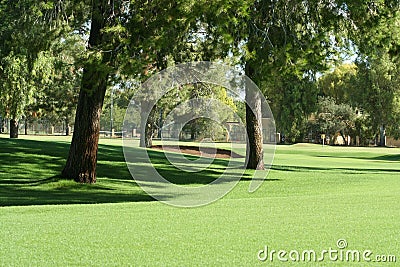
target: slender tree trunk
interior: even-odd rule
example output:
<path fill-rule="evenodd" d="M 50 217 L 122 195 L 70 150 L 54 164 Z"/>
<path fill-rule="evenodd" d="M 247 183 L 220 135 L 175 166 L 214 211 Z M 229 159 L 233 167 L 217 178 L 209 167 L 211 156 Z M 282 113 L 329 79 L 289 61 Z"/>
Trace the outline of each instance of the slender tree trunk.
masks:
<path fill-rule="evenodd" d="M 195 141 L 196 137 L 196 119 L 193 119 L 190 123 L 190 128 L 191 138 L 190 136 L 191 141 Z"/>
<path fill-rule="evenodd" d="M 148 120 L 146 124 L 145 131 L 145 147 L 149 148 L 152 147 L 153 131 L 154 133 L 153 122 L 150 120 Z"/>
<path fill-rule="evenodd" d="M 70 135 L 70 131 L 69 118 L 66 118 L 65 123 L 66 126 L 65 131 L 65 135 L 68 136 Z"/>
<path fill-rule="evenodd" d="M 109 70 L 107 66 L 111 61 L 111 54 L 103 51 L 101 57 L 96 56 L 92 58 L 85 64 L 76 113 L 74 132 L 66 165 L 62 172 L 63 177 L 83 183 L 96 183 L 96 174 L 97 156 L 100 125 L 100 118 L 109 74 Z M 104 28 L 111 7 L 106 1 L 98 0 L 92 0 L 92 14 L 91 27 L 88 45 L 88 51 L 92 50 L 95 53 L 100 50 L 102 45 L 108 42 L 102 31 Z"/>
<path fill-rule="evenodd" d="M 147 119 L 145 115 L 146 115 L 146 112 L 144 112 L 144 106 L 143 108 L 144 101 L 142 101 L 141 104 L 141 110 L 140 131 L 141 129 L 140 136 L 140 147 L 147 147 L 146 144 L 146 129 Z"/>
<path fill-rule="evenodd" d="M 27 118 L 25 118 L 24 131 L 25 135 L 28 135 L 28 122 Z"/>
<path fill-rule="evenodd" d="M 250 90 L 246 83 L 246 122 L 247 138 L 246 157 L 248 160 L 246 168 L 249 169 L 264 169 L 263 152 L 262 120 L 261 97 L 258 91 Z M 246 75 L 250 78 L 252 78 L 254 71 L 250 65 L 246 63 L 246 69 L 245 67 Z"/>
<path fill-rule="evenodd" d="M 68 124 L 65 130 L 65 135 L 68 136 L 70 135 L 70 129 Z"/>
<path fill-rule="evenodd" d="M 154 121 L 155 109 L 150 110 L 150 102 L 145 100 L 141 101 L 141 128 L 140 143 L 140 147 L 143 147 L 148 148 L 152 146 L 152 138 L 154 127 L 153 128 Z"/>
<path fill-rule="evenodd" d="M 10 138 L 18 138 L 18 120 L 16 119 L 11 119 L 10 122 Z"/>
<path fill-rule="evenodd" d="M 380 140 L 379 144 L 381 147 L 385 147 L 386 145 L 386 128 L 384 124 L 382 124 L 380 128 Z"/>
<path fill-rule="evenodd" d="M 163 110 L 161 107 L 160 111 L 159 120 L 158 126 L 160 127 L 158 129 L 157 138 L 161 139 L 162 138 L 162 134 L 163 120 Z"/>

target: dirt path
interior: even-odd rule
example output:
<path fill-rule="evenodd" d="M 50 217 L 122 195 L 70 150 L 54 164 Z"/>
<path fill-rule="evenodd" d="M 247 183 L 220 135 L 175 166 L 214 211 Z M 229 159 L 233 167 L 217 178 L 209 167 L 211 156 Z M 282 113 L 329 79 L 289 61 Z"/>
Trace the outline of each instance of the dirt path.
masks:
<path fill-rule="evenodd" d="M 156 145 L 151 147 L 151 148 L 159 150 L 164 150 L 174 152 L 182 153 L 199 156 L 206 157 L 210 157 L 214 158 L 214 154 L 216 158 L 243 158 L 243 156 L 229 150 L 217 148 L 205 147 L 189 146 L 167 145 L 162 146 L 160 145 Z"/>

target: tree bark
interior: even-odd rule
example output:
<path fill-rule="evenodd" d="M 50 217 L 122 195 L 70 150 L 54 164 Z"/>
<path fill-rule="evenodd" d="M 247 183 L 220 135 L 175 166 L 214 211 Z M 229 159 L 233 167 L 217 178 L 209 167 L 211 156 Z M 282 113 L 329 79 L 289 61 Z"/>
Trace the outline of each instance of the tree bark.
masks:
<path fill-rule="evenodd" d="M 18 138 L 18 120 L 16 119 L 11 119 L 10 122 L 10 138 Z"/>
<path fill-rule="evenodd" d="M 141 102 L 141 128 L 140 143 L 140 147 L 143 147 L 148 148 L 152 146 L 152 138 L 154 130 L 154 121 L 155 109 L 150 106 L 151 105 L 149 101 L 144 100 L 142 101 Z"/>
<path fill-rule="evenodd" d="M 162 138 L 162 134 L 163 120 L 163 110 L 161 107 L 160 112 L 158 125 L 158 129 L 157 138 L 161 139 Z"/>
<path fill-rule="evenodd" d="M 246 157 L 248 160 L 246 168 L 259 170 L 264 169 L 263 152 L 264 154 L 263 147 L 262 122 L 261 97 L 259 91 L 249 90 L 249 86 L 247 84 L 245 85 L 246 89 L 246 124 L 247 136 Z M 246 63 L 246 69 L 245 67 L 246 74 L 250 79 L 253 75 L 254 71 L 250 65 Z"/>
<path fill-rule="evenodd" d="M 70 135 L 70 131 L 69 118 L 66 118 L 65 123 L 66 126 L 65 131 L 65 135 L 68 136 Z"/>
<path fill-rule="evenodd" d="M 148 120 L 146 124 L 145 131 L 145 147 L 148 148 L 152 147 L 152 141 L 154 128 L 153 126 L 153 122 L 150 120 Z"/>
<path fill-rule="evenodd" d="M 190 121 L 190 132 L 191 136 L 190 139 L 191 141 L 195 141 L 196 137 L 196 119 L 192 119 L 194 120 Z"/>
<path fill-rule="evenodd" d="M 384 124 L 382 124 L 380 128 L 380 137 L 379 142 L 380 140 L 379 144 L 381 147 L 385 147 L 386 145 L 386 128 Z"/>
<path fill-rule="evenodd" d="M 144 105 L 144 101 L 142 101 L 141 104 L 141 110 L 140 131 L 141 129 L 140 136 L 140 147 L 147 147 L 146 142 L 146 128 L 147 122 L 146 113 L 143 106 Z"/>
<path fill-rule="evenodd" d="M 111 53 L 102 52 L 101 57 L 97 56 L 88 60 L 85 64 L 82 79 L 75 120 L 75 125 L 67 162 L 62 172 L 62 176 L 68 179 L 72 179 L 81 183 L 96 183 L 96 172 L 98 145 L 100 126 L 100 119 L 104 98 L 106 92 L 109 70 L 107 66 L 111 61 Z M 92 14 L 91 27 L 88 45 L 88 50 L 95 53 L 100 50 L 102 45 L 108 42 L 104 35 L 103 30 L 111 7 L 106 1 L 96 0 L 92 0 Z"/>
<path fill-rule="evenodd" d="M 27 135 L 28 135 L 28 121 L 26 117 L 25 119 L 24 130 L 24 134 Z"/>

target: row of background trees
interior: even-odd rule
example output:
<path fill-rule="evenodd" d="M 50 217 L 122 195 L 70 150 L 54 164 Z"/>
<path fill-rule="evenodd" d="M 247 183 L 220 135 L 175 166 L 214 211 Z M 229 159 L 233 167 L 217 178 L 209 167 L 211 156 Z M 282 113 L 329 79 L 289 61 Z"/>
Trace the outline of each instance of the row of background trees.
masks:
<path fill-rule="evenodd" d="M 117 88 L 113 93 L 116 104 L 111 108 L 121 111 L 138 85 L 156 72 L 176 63 L 203 60 L 218 60 L 239 66 L 261 89 L 268 100 L 276 120 L 277 129 L 285 134 L 287 140 L 292 142 L 301 141 L 310 130 L 333 133 L 344 129 L 368 138 L 387 132 L 393 136 L 399 136 L 399 100 L 398 71 L 400 39 L 399 28 L 399 2 L 387 0 L 327 0 L 287 1 L 265 0 L 172 1 L 158 0 L 148 1 L 134 0 L 48 1 L 20 0 L 12 1 L 0 0 L 0 110 L 2 117 L 11 118 L 11 137 L 16 137 L 18 119 L 39 116 L 57 117 L 69 124 L 75 115 L 75 129 L 68 159 L 62 175 L 77 181 L 91 183 L 96 181 L 97 148 L 101 114 L 110 114 L 102 110 L 106 95 L 111 95 L 109 88 Z M 245 117 L 249 133 L 249 168 L 263 168 L 260 123 L 260 115 L 246 108 Z M 343 64 L 343 58 L 352 54 L 356 56 L 355 64 Z M 246 95 L 247 101 L 257 106 L 259 100 L 256 96 Z M 356 111 L 362 111 L 363 116 L 355 116 Z"/>

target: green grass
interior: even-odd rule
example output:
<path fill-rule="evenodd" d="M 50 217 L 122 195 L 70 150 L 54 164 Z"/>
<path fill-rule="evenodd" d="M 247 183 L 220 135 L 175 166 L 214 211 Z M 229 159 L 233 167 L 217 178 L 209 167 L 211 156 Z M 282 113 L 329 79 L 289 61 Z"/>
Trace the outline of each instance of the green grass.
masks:
<path fill-rule="evenodd" d="M 24 137 L 12 141 L 0 135 L 0 207 L 0 226 L 0 266 L 201 266 L 282 266 L 278 260 L 262 262 L 257 260 L 257 252 L 267 245 L 269 249 L 300 250 L 311 249 L 318 251 L 336 247 L 336 242 L 340 237 L 347 240 L 349 249 L 371 250 L 376 254 L 395 254 L 399 263 L 400 209 L 400 149 L 323 147 L 305 144 L 277 147 L 274 164 L 267 179 L 256 193 L 247 193 L 250 181 L 247 176 L 224 198 L 212 204 L 198 208 L 175 208 L 155 201 L 138 187 L 131 178 L 124 161 L 120 140 L 101 139 L 99 149 L 98 180 L 97 185 L 82 185 L 59 179 L 58 175 L 62 168 L 68 151 L 68 139 L 64 137 Z M 186 176 L 164 162 L 163 152 L 152 152 L 152 159 L 160 171 L 174 182 L 187 185 L 205 184 L 215 179 L 223 171 L 224 161 L 215 162 L 211 169 L 196 176 Z M 331 262 L 327 259 L 321 263 L 297 263 L 298 265 L 327 266 L 365 266 L 366 263 Z M 375 263 L 367 264 L 373 266 L 394 266 L 394 263 Z"/>

